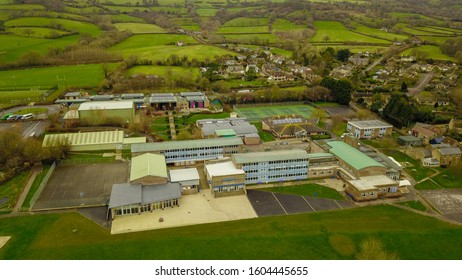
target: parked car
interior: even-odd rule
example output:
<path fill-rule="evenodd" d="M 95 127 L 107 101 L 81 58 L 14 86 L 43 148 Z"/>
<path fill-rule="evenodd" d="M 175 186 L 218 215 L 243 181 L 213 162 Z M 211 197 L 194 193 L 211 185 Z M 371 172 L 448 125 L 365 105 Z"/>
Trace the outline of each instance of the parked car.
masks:
<path fill-rule="evenodd" d="M 16 120 L 21 120 L 23 115 L 17 115 L 15 119 Z"/>
<path fill-rule="evenodd" d="M 30 113 L 23 115 L 21 119 L 24 120 L 31 119 L 36 117 L 34 114 Z"/>
<path fill-rule="evenodd" d="M 6 119 L 9 120 L 16 120 L 17 115 L 13 114 L 11 115 Z"/>
<path fill-rule="evenodd" d="M 4 115 L 3 115 L 1 119 L 2 120 L 6 120 L 13 114 L 9 113 Z"/>

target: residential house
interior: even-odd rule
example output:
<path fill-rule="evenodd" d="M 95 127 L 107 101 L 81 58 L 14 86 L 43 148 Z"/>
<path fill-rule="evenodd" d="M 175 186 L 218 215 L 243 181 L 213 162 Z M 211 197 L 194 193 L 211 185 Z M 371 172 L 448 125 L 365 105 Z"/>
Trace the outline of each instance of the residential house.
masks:
<path fill-rule="evenodd" d="M 461 159 L 461 149 L 458 147 L 444 147 L 446 148 L 442 148 L 434 149 L 432 152 L 432 157 L 439 161 L 440 165 L 444 167 L 453 165 L 459 163 Z"/>

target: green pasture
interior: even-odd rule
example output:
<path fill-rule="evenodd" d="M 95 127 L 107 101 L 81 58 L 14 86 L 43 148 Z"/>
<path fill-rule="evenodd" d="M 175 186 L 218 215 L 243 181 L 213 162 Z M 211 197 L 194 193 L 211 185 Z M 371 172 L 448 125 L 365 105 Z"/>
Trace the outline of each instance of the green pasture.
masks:
<path fill-rule="evenodd" d="M 7 28 L 6 31 L 15 35 L 26 37 L 43 38 L 45 38 L 57 35 L 58 36 L 62 36 L 70 34 L 69 32 L 61 30 L 51 28 L 41 27 L 13 27 L 11 28 Z"/>
<path fill-rule="evenodd" d="M 148 49 L 154 46 L 160 46 L 169 45 L 169 47 L 176 47 L 176 43 L 181 40 L 185 45 L 200 44 L 196 40 L 191 37 L 186 35 L 174 34 L 138 34 L 130 37 L 116 45 L 110 48 L 111 50 L 124 51 L 135 51 L 133 52 L 142 51 Z"/>
<path fill-rule="evenodd" d="M 287 115 L 296 114 L 301 115 L 306 118 L 309 118 L 314 110 L 314 108 L 308 105 L 276 105 L 274 106 L 266 106 L 244 107 L 237 107 L 236 111 L 240 117 L 244 117 L 252 121 L 260 120 L 267 117 L 278 115 Z"/>
<path fill-rule="evenodd" d="M 441 172 L 437 175 L 432 178 L 434 182 L 445 188 L 462 188 L 462 172 L 459 171 L 459 172 L 454 169 L 448 168 L 446 169 L 441 169 Z"/>
<path fill-rule="evenodd" d="M 0 5 L 5 5 L 12 4 L 16 1 L 14 0 L 0 0 Z"/>
<path fill-rule="evenodd" d="M 383 46 L 366 46 L 354 45 L 334 44 L 316 44 L 315 47 L 321 50 L 331 47 L 337 50 L 340 49 L 348 49 L 353 53 L 366 52 L 366 51 L 370 53 L 381 53 L 387 49 L 387 47 Z"/>
<path fill-rule="evenodd" d="M 236 35 L 232 34 L 234 35 L 224 35 L 225 40 L 228 42 L 244 44 L 259 45 L 264 45 L 270 43 L 274 43 L 279 39 L 273 34 L 248 34 Z"/>
<path fill-rule="evenodd" d="M 66 30 L 72 31 L 76 31 L 81 34 L 88 34 L 94 36 L 100 35 L 101 31 L 96 25 L 84 22 L 72 20 L 64 19 L 49 18 L 37 17 L 22 17 L 7 21 L 5 24 L 6 27 L 50 27 L 59 25 Z"/>
<path fill-rule="evenodd" d="M 453 38 L 455 37 L 439 36 L 425 36 L 419 35 L 421 36 L 417 36 L 421 39 L 420 40 L 431 43 L 431 44 L 435 44 L 440 45 L 447 41 L 449 39 Z"/>
<path fill-rule="evenodd" d="M 347 29 L 342 23 L 334 21 L 315 21 L 316 33 L 310 40 L 312 42 L 357 42 L 373 44 L 390 44 L 390 42 L 386 40 L 380 39 L 375 38 L 363 35 L 353 32 Z"/>
<path fill-rule="evenodd" d="M 39 101 L 40 97 L 46 96 L 48 91 L 44 90 L 40 90 L 37 88 L 32 88 L 31 90 L 15 91 L 17 90 L 9 91 L 0 91 L 0 104 L 14 104 L 14 102 L 26 103 L 28 102 L 23 102 L 24 100 L 31 101 Z"/>
<path fill-rule="evenodd" d="M 136 66 L 131 68 L 128 72 L 129 75 L 143 74 L 150 75 L 154 75 L 165 76 L 169 70 L 170 71 L 171 71 L 173 75 L 183 75 L 188 74 L 192 76 L 194 80 L 195 79 L 200 76 L 200 73 L 198 68 L 193 68 L 174 66 L 164 66 L 151 65 L 147 66 Z"/>
<path fill-rule="evenodd" d="M 212 17 L 216 15 L 217 9 L 213 8 L 198 8 L 200 9 L 196 9 L 197 14 L 202 17 Z"/>
<path fill-rule="evenodd" d="M 86 65 L 73 65 L 59 66 L 40 68 L 35 68 L 16 70 L 0 71 L 0 90 L 9 90 L 44 89 L 49 89 L 57 85 L 60 87 L 77 87 L 96 86 L 103 80 L 104 76 L 103 70 L 101 64 L 88 64 Z"/>
<path fill-rule="evenodd" d="M 45 10 L 45 7 L 41 5 L 33 4 L 14 4 L 12 5 L 1 5 L 0 8 L 2 10 L 11 10 L 26 11 L 30 11 L 35 10 L 33 11 Z M 9 3 L 13 3 L 13 1 L 12 1 Z M 4 4 L 2 3 L 0 2 L 0 4 Z"/>
<path fill-rule="evenodd" d="M 420 201 L 416 200 L 417 201 L 408 201 L 400 203 L 399 204 L 406 206 L 419 211 L 426 211 L 427 209 Z"/>
<path fill-rule="evenodd" d="M 249 27 L 264 26 L 268 26 L 268 18 L 259 18 L 239 17 L 241 18 L 236 18 L 228 21 L 223 24 L 224 27 Z"/>
<path fill-rule="evenodd" d="M 93 6 L 79 7 L 81 8 L 66 6 L 64 7 L 64 11 L 71 13 L 78 14 L 103 14 L 107 12 L 102 8 L 97 6 Z"/>
<path fill-rule="evenodd" d="M 145 23 L 145 21 L 141 18 L 136 17 L 125 14 L 112 14 L 108 16 L 110 17 L 112 22 L 115 23 Z"/>
<path fill-rule="evenodd" d="M 401 53 L 401 55 L 412 55 L 414 50 L 423 53 L 427 54 L 427 58 L 431 58 L 435 60 L 450 61 L 454 61 L 454 58 L 442 53 L 440 48 L 438 47 L 440 46 L 428 45 L 425 45 L 414 48 L 412 48 L 408 49 Z"/>
<path fill-rule="evenodd" d="M 383 30 L 378 29 L 369 27 L 361 24 L 357 22 L 353 22 L 352 25 L 356 28 L 352 31 L 354 31 L 371 36 L 372 36 L 384 39 L 390 41 L 394 41 L 395 39 L 399 41 L 403 41 L 407 39 L 409 37 L 404 35 L 387 32 Z"/>
<path fill-rule="evenodd" d="M 433 18 L 419 14 L 413 13 L 396 12 L 392 12 L 388 14 L 392 16 L 391 17 L 395 18 L 401 21 L 407 21 L 410 19 L 414 19 L 423 20 L 432 21 L 438 24 L 444 24 L 444 21 Z"/>
<path fill-rule="evenodd" d="M 164 29 L 158 26 L 153 24 L 141 23 L 115 23 L 114 25 L 118 30 L 123 31 L 128 30 L 134 34 L 151 33 L 164 33 L 168 32 Z"/>
<path fill-rule="evenodd" d="M 5 260 L 24 259 L 38 260 L 43 259 L 62 260 L 77 259 L 159 259 L 185 260 L 196 259 L 200 260 L 215 259 L 219 260 L 236 259 L 302 259 L 306 260 L 313 259 L 355 259 L 362 241 L 372 237 L 380 240 L 387 252 L 395 253 L 399 259 L 410 260 L 449 260 L 462 258 L 462 227 L 391 206 L 370 206 L 344 210 L 259 218 L 133 233 L 110 235 L 109 231 L 75 212 L 11 217 L 1 217 L 0 235 L 13 237 L 0 251 L 0 258 Z M 342 248 L 347 241 L 351 246 L 347 253 Z M 342 236 L 342 243 L 334 242 L 336 236 Z"/>
<path fill-rule="evenodd" d="M 442 189 L 442 187 L 434 182 L 434 181 L 429 179 L 424 181 L 423 181 L 415 185 L 414 188 L 418 190 L 429 190 L 438 189 Z"/>
<path fill-rule="evenodd" d="M 273 23 L 272 27 L 272 31 L 274 32 L 281 31 L 288 31 L 307 28 L 306 26 L 302 25 L 298 25 L 286 19 L 283 19 L 279 18 Z"/>
<path fill-rule="evenodd" d="M 434 33 L 435 34 L 451 36 L 456 36 L 461 34 L 462 30 L 453 29 L 445 28 L 440 28 L 432 26 L 419 26 L 417 27 L 413 27 L 416 29 Z"/>
<path fill-rule="evenodd" d="M 170 13 L 170 14 L 174 13 L 180 15 L 186 14 L 187 13 L 187 9 L 183 7 L 178 7 L 180 8 L 175 7 L 157 6 L 155 7 L 150 7 L 150 10 L 155 11 L 166 13 Z"/>
<path fill-rule="evenodd" d="M 250 27 L 245 26 L 241 27 L 237 26 L 223 26 L 218 29 L 216 33 L 219 34 L 225 34 L 232 33 L 230 34 L 241 33 L 247 34 L 254 33 L 265 33 L 269 32 L 268 26 L 248 26 Z"/>
<path fill-rule="evenodd" d="M 25 54 L 29 52 L 34 51 L 38 52 L 42 54 L 46 54 L 49 49 L 53 47 L 56 48 L 63 48 L 69 45 L 76 43 L 78 40 L 78 35 L 71 36 L 67 36 L 56 39 L 32 38 L 13 35 L 0 34 L 0 41 L 5 43 L 0 44 L 0 63 L 11 62 L 16 60 Z"/>
<path fill-rule="evenodd" d="M 321 185 L 314 183 L 309 183 L 305 184 L 291 186 L 279 186 L 260 189 L 261 190 L 272 192 L 290 194 L 306 196 L 314 196 L 322 198 L 334 199 L 339 200 L 344 200 L 343 196 L 338 192 L 334 189 Z"/>

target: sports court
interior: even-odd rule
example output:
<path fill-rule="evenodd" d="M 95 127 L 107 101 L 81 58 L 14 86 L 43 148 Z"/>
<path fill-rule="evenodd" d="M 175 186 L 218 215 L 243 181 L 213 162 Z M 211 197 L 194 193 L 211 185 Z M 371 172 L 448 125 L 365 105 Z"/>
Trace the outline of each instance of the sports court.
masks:
<path fill-rule="evenodd" d="M 110 196 L 113 183 L 122 183 L 127 182 L 129 174 L 129 169 L 127 163 L 119 163 L 95 164 L 64 165 L 57 166 L 32 208 L 34 210 L 94 206 L 107 204 L 106 203 Z"/>
<path fill-rule="evenodd" d="M 353 207 L 353 205 L 346 201 L 313 197 L 269 192 L 254 190 L 248 190 L 247 195 L 255 211 L 259 217 L 265 216 L 284 215 L 313 212 L 344 209 Z"/>
<path fill-rule="evenodd" d="M 238 113 L 240 117 L 244 117 L 251 121 L 259 121 L 264 118 L 273 116 L 278 115 L 289 115 L 294 114 L 301 115 L 306 118 L 310 118 L 311 115 L 314 109 L 312 106 L 299 104 L 291 105 L 264 106 L 260 106 L 256 103 L 255 107 L 244 107 L 240 108 L 234 105 L 234 111 Z"/>

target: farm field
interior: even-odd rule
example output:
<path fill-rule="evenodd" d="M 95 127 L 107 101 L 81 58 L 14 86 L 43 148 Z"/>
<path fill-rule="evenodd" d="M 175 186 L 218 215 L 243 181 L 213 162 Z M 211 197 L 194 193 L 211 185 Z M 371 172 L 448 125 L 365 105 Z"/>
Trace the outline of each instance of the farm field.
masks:
<path fill-rule="evenodd" d="M 62 48 L 75 43 L 78 41 L 78 35 L 68 36 L 63 37 L 55 39 L 32 38 L 13 35 L 8 35 L 0 34 L 0 41 L 5 42 L 10 42 L 7 44 L 0 44 L 0 63 L 5 63 L 14 61 L 18 59 L 25 54 L 31 51 L 35 51 L 41 54 L 46 54 L 49 48 L 53 47 L 58 49 L 58 47 Z"/>
<path fill-rule="evenodd" d="M 109 49 L 114 50 L 123 50 L 121 51 L 149 48 L 153 46 L 162 46 L 166 45 L 170 47 L 176 45 L 177 41 L 182 41 L 185 45 L 200 44 L 196 40 L 191 37 L 186 35 L 174 34 L 138 34 L 130 37 Z"/>
<path fill-rule="evenodd" d="M 158 26 L 153 24 L 139 23 L 117 23 L 113 25 L 119 30 L 122 31 L 128 30 L 132 32 L 133 34 L 152 33 L 164 33 L 168 32 L 164 29 Z"/>
<path fill-rule="evenodd" d="M 114 14 L 108 16 L 110 17 L 112 22 L 117 23 L 145 23 L 145 21 L 141 18 L 136 17 L 124 14 Z"/>
<path fill-rule="evenodd" d="M 457 226 L 391 206 L 371 206 L 346 210 L 261 218 L 166 229 L 126 234 L 110 235 L 109 231 L 97 225 L 77 213 L 68 213 L 1 218 L 0 234 L 13 237 L 0 252 L 0 259 L 161 259 L 322 259 L 356 259 L 361 241 L 371 237 L 378 238 L 383 244 L 386 251 L 395 254 L 400 259 L 460 259 L 462 255 L 459 244 L 462 244 L 462 228 Z M 342 250 L 346 241 L 351 244 L 349 251 Z M 342 236 L 343 243 L 335 242 L 337 236 Z M 71 233 L 74 228 L 80 229 L 77 233 Z"/>
<path fill-rule="evenodd" d="M 32 89 L 30 90 L 18 91 L 12 90 L 14 91 L 0 91 L 0 107 L 2 103 L 3 104 L 8 105 L 6 104 L 11 104 L 11 102 L 15 102 L 15 100 L 21 100 L 39 101 L 39 98 L 46 95 L 47 91 L 46 90 Z"/>
<path fill-rule="evenodd" d="M 310 40 L 312 42 L 355 42 L 375 44 L 382 44 L 387 45 L 391 44 L 390 41 L 375 38 L 359 34 L 351 31 L 346 28 L 342 23 L 333 21 L 315 21 L 316 33 Z"/>
<path fill-rule="evenodd" d="M 44 18 L 38 17 L 21 17 L 23 18 L 18 18 L 7 21 L 5 24 L 6 27 L 42 27 L 61 26 L 63 29 L 71 31 L 76 31 L 81 34 L 88 34 L 94 36 L 100 35 L 101 31 L 96 25 L 79 21 L 63 19 Z"/>
<path fill-rule="evenodd" d="M 49 89 L 55 86 L 79 87 L 96 86 L 103 80 L 104 76 L 102 66 L 98 64 L 89 64 L 85 65 L 55 66 L 54 67 L 38 68 L 34 68 L 22 70 L 18 70 L 0 71 L 0 90 L 30 90 L 31 88 L 36 89 Z M 113 68 L 115 64 L 111 64 Z"/>
<path fill-rule="evenodd" d="M 246 44 L 264 45 L 270 43 L 274 43 L 279 39 L 273 34 L 250 34 L 236 35 L 232 34 L 234 35 L 224 35 L 224 39 L 225 38 L 227 42 L 231 42 L 235 43 Z"/>
<path fill-rule="evenodd" d="M 179 74 L 187 74 L 191 75 L 193 79 L 195 79 L 200 75 L 199 70 L 198 68 L 191 68 L 175 66 L 160 66 L 153 65 L 149 66 L 136 66 L 129 69 L 128 73 L 131 77 L 131 75 L 139 74 L 154 75 L 165 76 L 168 70 L 169 71 L 170 70 L 174 75 Z"/>
<path fill-rule="evenodd" d="M 427 58 L 431 58 L 437 60 L 455 61 L 454 60 L 454 58 L 448 56 L 442 53 L 440 48 L 438 46 L 428 45 L 424 45 L 426 46 L 421 46 L 414 48 L 408 49 L 400 54 L 403 55 L 412 55 L 413 51 L 413 50 L 427 54 Z"/>
<path fill-rule="evenodd" d="M 388 32 L 378 29 L 369 27 L 361 24 L 357 22 L 353 22 L 352 24 L 355 28 L 354 31 L 371 36 L 377 37 L 380 38 L 391 41 L 397 40 L 402 41 L 408 39 L 408 36 L 403 35 L 401 34 L 397 34 Z"/>
<path fill-rule="evenodd" d="M 246 34 L 259 33 L 268 33 L 268 26 L 244 26 L 240 27 L 236 26 L 221 26 L 217 32 L 217 34 L 231 34 L 242 33 Z"/>
<path fill-rule="evenodd" d="M 340 49 L 348 49 L 353 53 L 365 52 L 376 53 L 381 53 L 389 47 L 383 46 L 365 46 L 353 45 L 333 44 L 315 44 L 316 48 L 322 50 L 331 47 L 337 50 Z"/>
<path fill-rule="evenodd" d="M 314 108 L 308 105 L 274 105 L 276 106 L 244 107 L 235 107 L 234 110 L 238 113 L 240 117 L 245 117 L 251 121 L 255 121 L 260 120 L 266 117 L 277 115 L 281 115 L 296 114 L 301 115 L 306 118 L 309 118 L 314 110 Z"/>
<path fill-rule="evenodd" d="M 62 36 L 70 34 L 70 32 L 51 28 L 39 27 L 13 27 L 11 28 L 7 28 L 6 31 L 16 35 L 26 37 L 45 38 L 49 38 L 55 36 Z"/>

